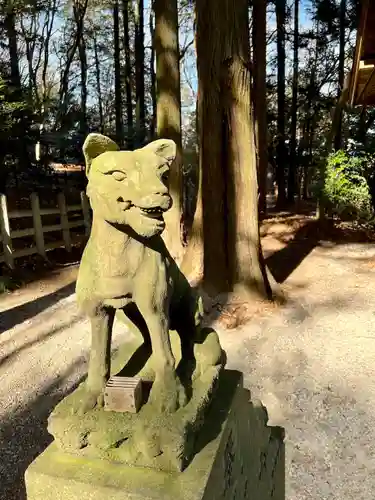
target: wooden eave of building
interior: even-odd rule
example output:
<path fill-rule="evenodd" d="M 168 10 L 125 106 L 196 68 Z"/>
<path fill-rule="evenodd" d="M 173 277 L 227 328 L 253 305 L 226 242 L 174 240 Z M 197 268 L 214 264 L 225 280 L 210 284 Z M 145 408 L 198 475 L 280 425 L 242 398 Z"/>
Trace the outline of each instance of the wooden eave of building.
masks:
<path fill-rule="evenodd" d="M 349 77 L 349 104 L 352 106 L 360 105 L 365 106 L 375 106 L 375 0 L 362 0 L 360 19 L 357 34 L 356 46 L 352 70 Z"/>

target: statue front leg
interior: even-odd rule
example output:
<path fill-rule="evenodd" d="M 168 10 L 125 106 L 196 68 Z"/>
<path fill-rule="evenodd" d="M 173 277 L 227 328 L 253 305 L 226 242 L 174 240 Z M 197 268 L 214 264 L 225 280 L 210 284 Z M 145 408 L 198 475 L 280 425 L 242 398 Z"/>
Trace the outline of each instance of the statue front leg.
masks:
<path fill-rule="evenodd" d="M 112 328 L 114 320 L 115 310 L 111 308 L 101 308 L 95 316 L 90 318 L 91 322 L 91 347 L 88 371 L 88 375 L 85 388 L 85 395 L 81 407 L 81 413 L 84 413 L 98 406 L 102 407 L 104 404 L 104 390 L 110 375 L 111 345 Z"/>
<path fill-rule="evenodd" d="M 150 404 L 160 412 L 174 412 L 186 404 L 186 395 L 185 390 L 181 382 L 176 373 L 175 364 L 175 359 L 173 355 L 169 334 L 169 323 L 165 311 L 154 307 L 149 307 L 147 303 L 142 305 L 137 304 L 147 324 L 151 339 L 153 358 L 153 365 L 155 372 L 155 378 L 149 400 Z"/>

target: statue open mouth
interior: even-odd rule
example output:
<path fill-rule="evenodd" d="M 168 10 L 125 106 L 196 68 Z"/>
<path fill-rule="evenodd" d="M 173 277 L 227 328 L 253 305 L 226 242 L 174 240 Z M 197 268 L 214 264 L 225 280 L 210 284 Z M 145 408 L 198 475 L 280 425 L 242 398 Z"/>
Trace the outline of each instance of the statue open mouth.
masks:
<path fill-rule="evenodd" d="M 164 212 L 160 207 L 156 207 L 154 208 L 140 208 L 142 215 L 155 219 L 159 220 L 163 220 L 163 212 Z"/>

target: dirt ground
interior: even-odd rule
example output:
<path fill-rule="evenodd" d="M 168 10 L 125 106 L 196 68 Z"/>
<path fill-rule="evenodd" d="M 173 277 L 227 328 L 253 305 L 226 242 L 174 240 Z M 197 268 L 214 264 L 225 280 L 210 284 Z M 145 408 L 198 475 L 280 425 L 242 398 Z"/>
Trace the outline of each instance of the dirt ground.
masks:
<path fill-rule="evenodd" d="M 326 233 L 317 231 L 314 221 L 305 215 L 292 216 L 286 214 L 268 219 L 262 224 L 262 241 L 267 264 L 286 293 L 286 305 L 250 311 L 250 320 L 237 328 L 225 329 L 225 315 L 215 324 L 228 357 L 228 367 L 242 370 L 253 398 L 261 399 L 269 413 L 269 424 L 283 426 L 286 432 L 286 496 L 289 500 L 332 499 L 375 499 L 375 385 L 374 381 L 375 335 L 375 246 L 365 233 L 352 232 L 344 228 Z M 14 292 L 0 297 L 0 453 L 0 500 L 25 500 L 23 474 L 28 465 L 51 441 L 45 429 L 47 416 L 58 401 L 73 388 L 86 372 L 89 341 L 89 325 L 78 313 L 75 304 L 74 287 L 77 265 L 61 268 L 48 278 L 33 282 Z M 115 325 L 115 345 L 128 335 L 119 325 Z"/>

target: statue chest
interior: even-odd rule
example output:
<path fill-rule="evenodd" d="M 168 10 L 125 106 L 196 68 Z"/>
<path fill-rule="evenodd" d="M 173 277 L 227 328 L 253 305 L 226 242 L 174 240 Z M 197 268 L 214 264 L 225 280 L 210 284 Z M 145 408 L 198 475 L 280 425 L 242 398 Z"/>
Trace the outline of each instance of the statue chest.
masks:
<path fill-rule="evenodd" d="M 106 270 L 107 272 L 102 274 L 98 280 L 96 293 L 102 301 L 103 305 L 117 308 L 122 308 L 131 302 L 136 301 L 136 297 L 142 294 L 143 297 L 148 295 L 163 295 L 167 294 L 171 284 L 168 278 L 168 269 L 165 260 L 159 253 L 149 249 L 145 249 L 140 259 L 133 255 L 129 255 L 128 259 L 112 268 Z"/>

